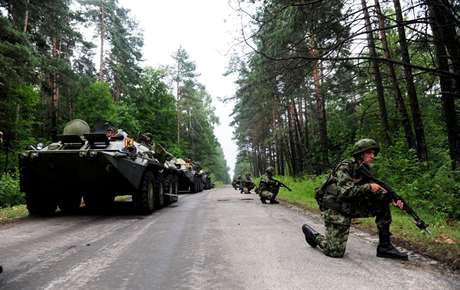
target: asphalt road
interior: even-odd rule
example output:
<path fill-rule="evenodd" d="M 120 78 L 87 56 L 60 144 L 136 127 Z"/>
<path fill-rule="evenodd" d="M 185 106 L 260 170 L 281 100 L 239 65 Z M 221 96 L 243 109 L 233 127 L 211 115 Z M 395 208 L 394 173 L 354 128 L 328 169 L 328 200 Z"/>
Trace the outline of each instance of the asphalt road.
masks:
<path fill-rule="evenodd" d="M 305 213 L 280 205 L 261 204 L 256 194 L 243 195 L 228 186 L 191 194 L 182 194 L 177 202 L 148 216 L 132 215 L 129 202 L 117 202 L 116 207 L 117 215 L 91 215 L 84 212 L 71 216 L 59 215 L 47 218 L 32 218 L 22 222 L 0 227 L 0 263 L 5 268 L 0 277 L 0 289 L 374 289 L 460 289 L 460 277 L 429 265 L 429 261 L 412 254 L 407 262 L 377 258 L 375 241 L 357 232 L 350 236 L 345 257 L 341 259 L 328 258 L 317 248 L 311 248 L 305 241 L 301 228 L 303 223 L 308 223 L 321 232 L 325 232 L 322 224 Z"/>

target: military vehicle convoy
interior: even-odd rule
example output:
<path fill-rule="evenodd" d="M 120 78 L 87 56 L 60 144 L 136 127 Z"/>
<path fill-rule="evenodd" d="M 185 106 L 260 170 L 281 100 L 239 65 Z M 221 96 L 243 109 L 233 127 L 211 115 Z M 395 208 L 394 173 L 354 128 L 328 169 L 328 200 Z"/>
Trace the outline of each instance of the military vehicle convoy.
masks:
<path fill-rule="evenodd" d="M 27 208 L 32 215 L 52 215 L 58 207 L 63 212 L 72 212 L 79 208 L 82 198 L 86 207 L 98 211 L 102 211 L 110 206 L 116 196 L 132 195 L 134 210 L 139 214 L 148 214 L 172 202 L 177 201 L 178 196 L 179 172 L 170 155 L 155 151 L 156 146 L 152 147 L 134 140 L 124 130 L 118 130 L 114 136 L 109 136 L 109 131 L 114 130 L 113 125 L 109 122 L 105 121 L 98 124 L 94 133 L 90 133 L 89 125 L 82 120 L 75 119 L 67 124 L 63 133 L 57 136 L 58 141 L 50 144 L 44 148 L 29 146 L 19 154 L 20 182 L 20 190 L 26 194 Z M 140 133 L 138 139 L 144 134 Z"/>

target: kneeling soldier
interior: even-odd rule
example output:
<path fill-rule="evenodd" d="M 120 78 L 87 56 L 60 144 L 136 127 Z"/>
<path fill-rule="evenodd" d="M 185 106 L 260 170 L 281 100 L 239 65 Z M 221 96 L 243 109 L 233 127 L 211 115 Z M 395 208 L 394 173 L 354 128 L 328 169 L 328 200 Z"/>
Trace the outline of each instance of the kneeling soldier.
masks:
<path fill-rule="evenodd" d="M 359 165 L 363 164 L 367 166 L 371 165 L 380 148 L 373 139 L 364 139 L 357 142 L 353 148 L 354 159 L 344 160 L 338 164 L 328 177 L 320 189 L 315 190 L 315 196 L 320 206 L 326 230 L 325 236 L 318 233 L 309 226 L 305 224 L 302 229 L 308 244 L 313 247 L 319 246 L 323 250 L 325 255 L 332 257 L 344 257 L 352 218 L 369 217 L 376 217 L 375 221 L 379 232 L 379 243 L 377 249 L 377 257 L 390 258 L 404 260 L 408 259 L 407 255 L 398 251 L 390 242 L 390 226 L 392 219 L 389 205 L 390 201 L 395 206 L 402 209 L 404 204 L 400 201 L 394 202 L 385 194 L 385 190 L 380 186 L 367 180 L 361 176 L 356 176 L 355 172 Z"/>

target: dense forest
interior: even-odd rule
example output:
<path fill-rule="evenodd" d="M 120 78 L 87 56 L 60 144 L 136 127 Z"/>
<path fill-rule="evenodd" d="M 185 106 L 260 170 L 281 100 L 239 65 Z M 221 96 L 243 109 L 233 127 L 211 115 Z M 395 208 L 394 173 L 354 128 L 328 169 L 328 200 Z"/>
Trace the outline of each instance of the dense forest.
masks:
<path fill-rule="evenodd" d="M 278 174 L 301 178 L 325 174 L 342 159 L 351 157 L 351 149 L 356 141 L 363 138 L 372 138 L 380 144 L 382 150 L 373 168 L 377 175 L 399 188 L 403 187 L 419 203 L 452 217 L 460 218 L 459 204 L 460 136 L 458 115 L 460 91 L 460 7 L 458 1 L 444 0 L 421 0 L 413 1 L 387 0 L 357 1 L 335 0 L 322 1 L 252 0 L 239 0 L 234 6 L 241 18 L 241 33 L 238 41 L 250 49 L 234 54 L 228 73 L 237 73 L 237 93 L 227 100 L 237 102 L 233 112 L 236 141 L 239 149 L 236 174 L 251 172 L 256 176 L 262 175 L 268 165 L 274 166 Z"/>
<path fill-rule="evenodd" d="M 212 169 L 214 180 L 229 183 L 230 179 L 222 148 L 214 134 L 214 126 L 219 124 L 219 119 L 214 113 L 210 95 L 203 84 L 199 83 L 197 66 L 183 47 L 172 53 L 171 61 L 174 65 L 155 68 L 142 66 L 143 32 L 128 9 L 121 7 L 117 0 L 0 0 L 0 129 L 4 134 L 4 141 L 0 146 L 1 151 L 0 162 L 3 174 L 15 177 L 17 173 L 17 155 L 25 146 L 56 141 L 56 137 L 70 120 L 81 119 L 87 122 L 92 129 L 102 120 L 108 120 L 132 136 L 136 136 L 139 131 L 152 133 L 155 140 L 175 156 L 199 161 L 205 169 Z"/>

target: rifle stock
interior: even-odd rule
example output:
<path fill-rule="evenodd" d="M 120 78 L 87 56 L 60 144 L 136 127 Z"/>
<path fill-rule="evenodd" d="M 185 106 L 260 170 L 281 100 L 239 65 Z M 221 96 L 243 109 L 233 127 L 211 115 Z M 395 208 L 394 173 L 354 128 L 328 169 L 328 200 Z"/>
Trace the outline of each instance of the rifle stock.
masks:
<path fill-rule="evenodd" d="M 417 227 L 431 235 L 431 233 L 428 228 L 429 225 L 424 222 L 414 211 L 407 203 L 404 199 L 397 194 L 387 183 L 383 181 L 376 178 L 370 171 L 366 165 L 362 164 L 357 169 L 358 173 L 366 177 L 386 190 L 389 195 L 394 202 L 401 200 L 403 203 L 403 210 L 414 218 Z"/>

